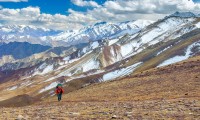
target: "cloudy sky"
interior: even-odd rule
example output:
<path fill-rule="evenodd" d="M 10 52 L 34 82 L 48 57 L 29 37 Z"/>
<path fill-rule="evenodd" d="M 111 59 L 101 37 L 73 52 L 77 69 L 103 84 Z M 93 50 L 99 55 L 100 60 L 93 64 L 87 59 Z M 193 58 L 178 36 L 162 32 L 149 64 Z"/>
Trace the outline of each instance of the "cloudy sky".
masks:
<path fill-rule="evenodd" d="M 93 24 L 97 22 L 105 21 L 108 22 L 120 22 L 140 19 L 144 19 L 155 20 L 160 19 L 167 15 L 171 14 L 177 11 L 184 12 L 188 11 L 193 12 L 200 15 L 200 0 L 0 0 L 0 24 L 3 25 L 16 24 L 23 25 L 31 25 L 48 28 L 60 30 L 79 29 L 85 26 Z"/>

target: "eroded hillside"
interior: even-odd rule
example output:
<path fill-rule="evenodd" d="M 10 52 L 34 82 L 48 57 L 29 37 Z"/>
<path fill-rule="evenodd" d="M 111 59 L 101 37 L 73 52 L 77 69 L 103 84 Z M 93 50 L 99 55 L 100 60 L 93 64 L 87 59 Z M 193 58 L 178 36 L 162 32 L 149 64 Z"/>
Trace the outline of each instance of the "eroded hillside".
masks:
<path fill-rule="evenodd" d="M 135 73 L 125 78 L 120 79 L 103 83 L 93 84 L 72 92 L 64 94 L 62 102 L 57 102 L 56 95 L 45 99 L 30 106 L 15 108 L 1 108 L 2 113 L 0 117 L 1 119 L 10 118 L 20 118 L 32 119 L 30 118 L 39 119 L 58 119 L 62 120 L 73 119 L 193 119 L 197 120 L 200 119 L 200 83 L 199 79 L 200 73 L 200 57 L 197 56 L 185 61 L 163 67 L 157 68 L 152 69 L 141 72 Z"/>

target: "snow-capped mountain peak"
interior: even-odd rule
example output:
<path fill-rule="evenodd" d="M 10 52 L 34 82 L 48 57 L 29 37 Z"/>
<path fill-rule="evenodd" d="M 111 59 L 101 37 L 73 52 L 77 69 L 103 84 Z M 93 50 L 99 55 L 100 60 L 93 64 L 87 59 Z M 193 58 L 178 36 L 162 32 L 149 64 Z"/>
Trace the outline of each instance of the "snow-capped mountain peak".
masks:
<path fill-rule="evenodd" d="M 5 43 L 14 42 L 28 42 L 34 44 L 39 44 L 53 46 L 68 46 L 75 45 L 81 43 L 87 43 L 91 41 L 96 41 L 106 39 L 113 39 L 128 33 L 129 34 L 133 34 L 139 31 L 145 27 L 146 26 L 152 23 L 152 21 L 144 20 L 139 20 L 135 21 L 130 21 L 122 23 L 99 22 L 93 25 L 88 26 L 83 28 L 79 30 L 63 31 L 56 31 L 48 29 L 42 28 L 38 28 L 34 26 L 16 25 L 10 25 L 0 26 L 0 36 L 1 42 Z"/>
<path fill-rule="evenodd" d="M 91 41 L 94 41 L 106 39 L 114 39 L 125 34 L 133 34 L 139 31 L 150 24 L 154 22 L 153 21 L 147 20 L 137 20 L 135 21 L 131 21 L 120 23 L 101 22 L 96 23 L 96 24 L 85 27 L 77 31 L 65 32 L 60 33 L 59 35 L 52 36 L 48 37 L 53 41 L 57 40 L 56 41 L 60 42 L 62 41 L 69 45 L 74 45 L 82 42 L 83 43 L 87 43 Z"/>
<path fill-rule="evenodd" d="M 178 12 L 178 11 L 170 15 L 170 17 L 180 17 L 185 18 L 196 17 L 196 15 L 194 13 L 190 12 Z"/>
<path fill-rule="evenodd" d="M 125 27 L 130 26 L 132 29 L 134 27 L 143 28 L 155 22 L 156 21 L 148 20 L 139 19 L 134 21 L 129 21 L 120 23 L 121 28 L 123 26 L 127 26 Z"/>

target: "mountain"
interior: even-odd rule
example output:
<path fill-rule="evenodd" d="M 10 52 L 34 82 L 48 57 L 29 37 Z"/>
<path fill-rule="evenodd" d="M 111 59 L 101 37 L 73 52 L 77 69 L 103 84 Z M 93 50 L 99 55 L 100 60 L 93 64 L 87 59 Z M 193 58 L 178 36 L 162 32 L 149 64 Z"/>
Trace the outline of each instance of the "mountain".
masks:
<path fill-rule="evenodd" d="M 119 36 L 126 34 L 131 34 L 135 33 L 139 31 L 143 28 L 152 23 L 154 21 L 144 20 L 139 20 L 137 21 L 132 21 L 124 23 L 115 23 L 117 24 L 111 23 L 97 23 L 97 24 L 86 27 L 79 30 L 72 30 L 61 32 L 63 31 L 56 31 L 48 29 L 42 28 L 37 28 L 32 26 L 28 26 L 18 25 L 20 26 L 14 25 L 4 26 L 0 26 L 0 43 L 7 43 L 16 41 L 17 42 L 28 42 L 32 44 L 38 44 L 51 46 L 55 47 L 60 46 L 66 46 L 68 47 L 72 45 L 76 45 L 80 43 L 87 43 L 91 41 L 95 41 L 105 39 L 117 38 Z"/>
<path fill-rule="evenodd" d="M 125 77 L 129 77 L 131 74 L 142 73 L 138 76 L 142 76 L 144 71 L 154 68 L 159 68 L 200 55 L 200 30 L 199 26 L 200 22 L 200 18 L 196 17 L 168 16 L 141 29 L 137 26 L 129 22 L 119 23 L 120 29 L 113 24 L 103 22 L 95 25 L 87 27 L 79 31 L 90 33 L 95 32 L 93 39 L 78 45 L 74 45 L 64 48 L 59 47 L 51 49 L 41 53 L 35 54 L 29 57 L 6 63 L 0 66 L 0 80 L 2 84 L 0 84 L 0 90 L 5 90 L 8 94 L 2 94 L 5 92 L 0 92 L 0 100 L 5 100 L 21 94 L 28 94 L 30 97 L 43 98 L 54 96 L 54 90 L 53 90 L 58 83 L 62 83 L 64 87 L 68 88 L 66 92 L 67 93 L 89 86 L 95 83 L 103 82 L 113 80 L 123 79 Z M 132 28 L 128 30 L 131 34 L 122 33 L 117 31 L 122 29 L 126 31 L 130 27 Z M 99 39 L 101 35 L 106 36 L 106 39 Z M 137 25 L 143 25 L 142 22 L 137 21 Z M 31 91 L 27 90 L 31 87 Z M 76 41 L 79 39 L 73 39 Z M 65 42 L 70 42 L 66 40 Z"/>
<path fill-rule="evenodd" d="M 50 39 L 56 41 L 63 41 L 67 43 L 68 44 L 73 45 L 79 43 L 86 43 L 90 41 L 95 41 L 105 39 L 113 39 L 125 34 L 132 34 L 136 33 L 142 29 L 143 28 L 152 23 L 153 23 L 153 21 L 145 20 L 137 20 L 135 21 L 130 21 L 122 23 L 111 23 L 103 22 L 97 23 L 93 25 L 83 28 L 77 31 L 63 32 L 56 36 L 50 36 Z M 46 40 L 45 38 L 44 40 Z"/>
<path fill-rule="evenodd" d="M 52 45 L 47 41 L 42 41 L 40 38 L 40 37 L 52 35 L 56 35 L 60 33 L 62 31 L 57 31 L 44 28 L 38 28 L 33 26 L 17 25 L 6 25 L 4 26 L 0 26 L 0 43 L 18 42 L 28 42 L 32 44 L 34 44 L 49 45 L 47 46 Z"/>
<path fill-rule="evenodd" d="M 26 94 L 19 95 L 15 97 L 0 102 L 0 110 L 3 112 L 0 115 L 0 119 L 29 119 L 33 118 L 42 119 L 62 119 L 154 119 L 199 119 L 199 111 L 200 97 L 199 99 L 200 91 L 199 83 L 200 61 L 199 63 L 200 58 L 199 56 L 191 58 L 183 62 L 164 67 L 147 70 L 141 73 L 133 74 L 122 79 L 109 82 L 94 84 L 88 84 L 77 90 L 73 90 L 73 87 L 77 87 L 82 83 L 86 81 L 86 79 L 79 80 L 64 87 L 65 91 L 73 91 L 63 95 L 62 101 L 57 102 L 56 96 L 51 96 L 41 101 L 35 97 L 33 98 Z M 25 89 L 23 90 L 31 92 L 34 87 Z M 13 94 L 15 94 L 14 89 L 12 87 Z"/>
<path fill-rule="evenodd" d="M 9 63 L 15 60 L 12 55 L 4 55 L 6 56 L 2 56 L 0 59 L 0 65 L 5 65 L 3 64 Z"/>
<path fill-rule="evenodd" d="M 0 59 L 3 56 L 8 55 L 12 55 L 14 59 L 20 59 L 33 55 L 33 54 L 42 52 L 48 50 L 46 49 L 50 49 L 50 47 L 48 46 L 44 46 L 37 44 L 31 44 L 27 42 L 9 42 L 11 43 L 1 45 L 0 48 Z"/>
<path fill-rule="evenodd" d="M 56 59 L 60 57 L 66 56 L 73 53 L 73 52 L 77 50 L 77 48 L 81 46 L 81 44 L 77 46 L 67 47 L 54 47 L 47 50 L 46 51 L 31 55 L 31 56 L 26 57 L 22 59 L 10 59 L 13 58 L 11 55 L 5 56 L 2 57 L 2 62 L 0 62 L 1 68 L 0 66 L 1 71 L 12 70 L 17 70 L 21 68 L 25 68 L 34 66 L 40 64 L 42 62 L 50 60 Z M 83 44 L 82 46 L 84 46 Z M 8 61 L 5 61 L 6 60 Z"/>
<path fill-rule="evenodd" d="M 192 17 L 196 17 L 198 16 L 191 12 L 177 12 L 179 11 L 175 12 L 176 13 L 169 15 L 172 17 L 183 17 L 188 18 Z"/>

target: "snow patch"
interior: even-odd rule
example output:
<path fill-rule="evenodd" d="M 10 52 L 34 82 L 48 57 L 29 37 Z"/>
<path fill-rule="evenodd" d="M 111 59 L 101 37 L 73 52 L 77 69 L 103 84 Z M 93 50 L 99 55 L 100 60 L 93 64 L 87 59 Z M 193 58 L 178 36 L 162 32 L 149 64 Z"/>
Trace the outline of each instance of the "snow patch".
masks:
<path fill-rule="evenodd" d="M 30 81 L 26 81 L 26 82 L 21 83 L 21 87 L 26 86 L 28 86 L 34 83 L 35 82 Z"/>
<path fill-rule="evenodd" d="M 19 38 L 24 38 L 26 36 L 19 36 Z"/>
<path fill-rule="evenodd" d="M 138 63 L 132 65 L 125 68 L 124 68 L 117 70 L 116 70 L 112 72 L 107 73 L 103 75 L 103 79 L 101 80 L 106 81 L 111 80 L 121 77 L 125 76 L 133 72 L 138 66 L 142 64 L 142 62 L 138 62 Z"/>
<path fill-rule="evenodd" d="M 18 86 L 14 86 L 9 88 L 6 90 L 10 90 L 10 91 L 14 90 L 18 88 Z"/>
<path fill-rule="evenodd" d="M 118 39 L 113 39 L 108 41 L 108 46 L 109 46 L 117 42 L 119 39 L 117 38 Z"/>
<path fill-rule="evenodd" d="M 123 45 L 121 45 L 121 53 L 122 57 L 127 58 L 136 54 L 140 52 L 145 48 L 141 46 L 144 45 L 142 43 L 137 41 L 138 40 L 132 40 L 132 41 Z"/>
<path fill-rule="evenodd" d="M 62 59 L 65 61 L 69 61 L 70 60 L 70 56 L 68 56 Z"/>
<path fill-rule="evenodd" d="M 72 63 L 79 60 L 85 56 L 91 53 L 92 51 L 92 50 L 88 52 L 79 58 L 76 58 L 69 61 L 69 63 Z"/>
<path fill-rule="evenodd" d="M 139 33 L 134 33 L 136 34 L 131 35 L 130 39 L 132 39 L 136 37 Z"/>
<path fill-rule="evenodd" d="M 98 69 L 100 64 L 98 61 L 98 60 L 93 59 L 89 61 L 88 61 L 82 66 L 83 70 L 83 72 L 86 72 L 93 69 Z"/>
<path fill-rule="evenodd" d="M 191 51 L 193 47 L 198 46 L 200 51 L 200 43 L 196 42 L 197 43 L 194 43 L 189 46 L 188 47 L 186 50 L 186 51 L 185 55 L 181 56 L 176 56 L 171 58 L 167 60 L 166 60 L 157 66 L 158 67 L 160 67 L 175 63 L 185 60 L 192 56 L 192 51 Z"/>
<path fill-rule="evenodd" d="M 129 54 L 133 52 L 133 46 L 131 44 L 127 44 L 122 46 L 121 47 L 121 53 L 123 57 L 124 57 Z"/>
<path fill-rule="evenodd" d="M 200 28 L 200 23 L 199 21 L 196 25 L 197 28 Z"/>
<path fill-rule="evenodd" d="M 56 87 L 58 83 L 59 82 L 54 82 L 52 83 L 39 91 L 39 93 L 41 93 L 49 90 Z"/>
<path fill-rule="evenodd" d="M 169 59 L 165 61 L 159 65 L 157 66 L 160 67 L 165 66 L 171 64 L 179 62 L 189 58 L 189 56 L 176 56 L 174 57 Z"/>
<path fill-rule="evenodd" d="M 69 63 L 72 63 L 79 60 L 81 58 L 77 58 L 70 60 Z"/>
<path fill-rule="evenodd" d="M 87 76 L 99 74 L 105 72 L 104 70 L 97 70 L 96 72 L 87 74 L 88 75 L 83 75 L 83 74 L 78 76 L 72 77 L 70 77 L 72 78 L 65 81 L 68 82 L 75 79 L 87 77 Z"/>
<path fill-rule="evenodd" d="M 162 53 L 168 49 L 172 47 L 172 45 L 171 45 L 167 47 L 162 50 L 163 51 L 158 52 L 156 56 Z"/>
<path fill-rule="evenodd" d="M 84 54 L 85 52 L 86 54 L 88 47 L 84 47 L 82 51 Z"/>
<path fill-rule="evenodd" d="M 55 76 L 53 77 L 52 77 L 44 81 L 45 82 L 51 81 L 59 77 L 60 76 Z"/>
<path fill-rule="evenodd" d="M 94 42 L 91 44 L 91 48 L 94 49 L 98 47 L 99 45 L 99 43 L 98 42 Z"/>
<path fill-rule="evenodd" d="M 12 29 L 4 28 L 0 29 L 4 32 L 12 32 Z"/>
<path fill-rule="evenodd" d="M 42 74 L 42 75 L 50 72 L 53 71 L 53 65 L 50 65 L 46 67 L 41 74 Z"/>
<path fill-rule="evenodd" d="M 147 20 L 141 19 L 137 19 L 139 20 L 134 21 L 134 24 L 140 27 L 140 28 L 144 28 L 149 25 L 155 22 L 156 21 Z"/>
<path fill-rule="evenodd" d="M 53 67 L 54 67 L 54 65 L 49 65 L 47 66 L 47 64 L 45 63 L 40 66 L 39 66 L 38 70 L 33 74 L 33 77 L 34 75 L 43 75 L 48 73 L 54 70 Z M 42 70 L 42 72 L 40 72 Z M 42 69 L 43 69 L 43 70 Z"/>

